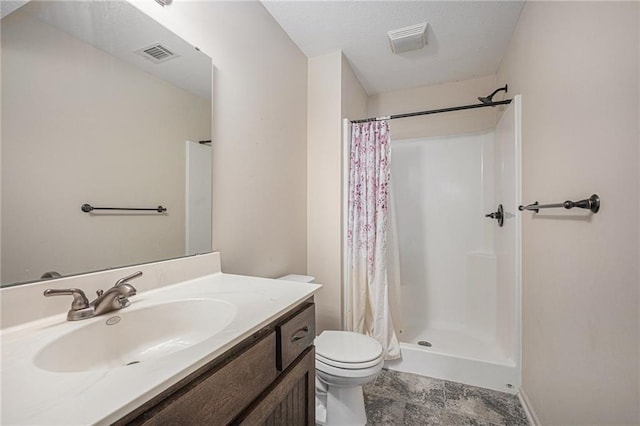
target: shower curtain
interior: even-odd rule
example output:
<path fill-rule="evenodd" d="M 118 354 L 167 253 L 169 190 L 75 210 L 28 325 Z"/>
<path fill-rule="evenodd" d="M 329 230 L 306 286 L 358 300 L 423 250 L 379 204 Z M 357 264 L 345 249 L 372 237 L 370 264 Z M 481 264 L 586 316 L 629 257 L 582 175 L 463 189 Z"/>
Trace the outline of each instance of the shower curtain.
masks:
<path fill-rule="evenodd" d="M 352 123 L 351 128 L 349 170 L 347 244 L 347 318 L 346 323 L 347 329 L 371 336 L 381 343 L 386 359 L 400 358 L 400 350 L 391 315 L 389 281 L 396 274 L 388 272 L 387 263 L 387 244 L 388 220 L 390 197 L 390 140 L 389 127 L 386 121 Z"/>

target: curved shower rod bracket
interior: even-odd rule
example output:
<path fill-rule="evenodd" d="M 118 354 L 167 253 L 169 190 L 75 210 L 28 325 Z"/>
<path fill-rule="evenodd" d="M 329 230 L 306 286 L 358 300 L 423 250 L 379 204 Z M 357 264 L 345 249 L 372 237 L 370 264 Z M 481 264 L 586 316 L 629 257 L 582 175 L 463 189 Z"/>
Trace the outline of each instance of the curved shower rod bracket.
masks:
<path fill-rule="evenodd" d="M 508 92 L 508 86 L 506 83 L 505 86 L 501 88 L 499 88 L 494 91 L 489 95 L 485 97 L 478 97 L 477 99 L 484 104 L 495 106 L 496 105 L 491 105 L 494 103 L 493 98 L 498 92 L 503 91 L 506 93 Z"/>
<path fill-rule="evenodd" d="M 537 201 L 532 204 L 525 206 L 521 205 L 517 208 L 521 211 L 526 210 L 534 211 L 536 213 L 538 213 L 540 209 L 549 208 L 561 208 L 570 209 L 574 207 L 584 209 L 588 209 L 594 214 L 598 212 L 600 207 L 600 199 L 597 194 L 592 194 L 589 198 L 577 201 L 570 201 L 568 200 L 562 203 L 550 204 L 544 205 L 540 205 Z"/>

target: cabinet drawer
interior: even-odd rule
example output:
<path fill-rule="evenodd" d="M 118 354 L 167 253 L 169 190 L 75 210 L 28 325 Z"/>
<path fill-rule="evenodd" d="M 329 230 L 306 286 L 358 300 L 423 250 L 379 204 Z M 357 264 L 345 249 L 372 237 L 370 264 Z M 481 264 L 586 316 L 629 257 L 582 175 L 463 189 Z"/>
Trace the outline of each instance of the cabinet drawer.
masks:
<path fill-rule="evenodd" d="M 279 371 L 283 371 L 308 347 L 312 345 L 315 338 L 315 305 L 312 303 L 307 303 L 303 308 L 276 326 L 277 348 L 276 364 Z"/>

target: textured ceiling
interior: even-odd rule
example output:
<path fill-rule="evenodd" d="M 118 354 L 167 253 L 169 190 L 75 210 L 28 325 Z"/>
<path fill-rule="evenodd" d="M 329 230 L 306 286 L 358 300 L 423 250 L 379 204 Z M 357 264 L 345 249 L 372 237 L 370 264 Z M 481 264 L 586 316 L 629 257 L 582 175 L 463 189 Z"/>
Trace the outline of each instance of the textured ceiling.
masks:
<path fill-rule="evenodd" d="M 14 1 L 12 5 L 21 6 L 20 10 L 31 15 L 44 22 L 146 72 L 205 99 L 211 99 L 212 68 L 211 59 L 179 37 L 171 32 L 126 1 L 117 0 L 113 1 L 32 1 L 22 6 L 24 2 Z M 147 47 L 155 43 L 160 43 L 179 56 L 167 62 L 155 64 L 135 54 L 136 50 Z M 9 13 L 16 7 L 3 7 L 3 14 Z"/>
<path fill-rule="evenodd" d="M 490 75 L 496 72 L 519 17 L 524 1 L 274 1 L 264 0 L 261 2 L 307 57 L 311 57 L 342 50 L 367 92 L 371 94 Z M 386 35 L 387 31 L 416 24 L 427 21 L 427 46 L 419 50 L 396 55 L 391 52 Z"/>

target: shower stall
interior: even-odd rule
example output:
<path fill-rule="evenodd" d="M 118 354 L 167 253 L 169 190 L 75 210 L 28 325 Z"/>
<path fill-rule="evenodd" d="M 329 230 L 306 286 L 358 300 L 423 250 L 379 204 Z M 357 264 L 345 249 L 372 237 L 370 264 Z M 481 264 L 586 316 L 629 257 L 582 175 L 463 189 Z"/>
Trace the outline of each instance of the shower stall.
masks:
<path fill-rule="evenodd" d="M 512 102 L 503 101 L 502 114 L 495 128 L 488 132 L 406 140 L 391 140 L 392 219 L 395 225 L 391 245 L 397 248 L 399 283 L 390 283 L 391 313 L 401 349 L 401 359 L 386 362 L 387 368 L 513 393 L 520 388 L 521 350 L 521 214 L 518 210 L 521 200 L 520 96 L 515 96 Z"/>
<path fill-rule="evenodd" d="M 514 393 L 520 387 L 521 319 L 521 228 L 518 207 L 521 202 L 520 185 L 520 96 L 516 96 L 511 104 L 507 106 L 494 130 L 479 134 L 392 141 L 391 177 L 401 280 L 392 314 L 401 344 L 402 359 L 387 362 L 388 368 Z"/>

